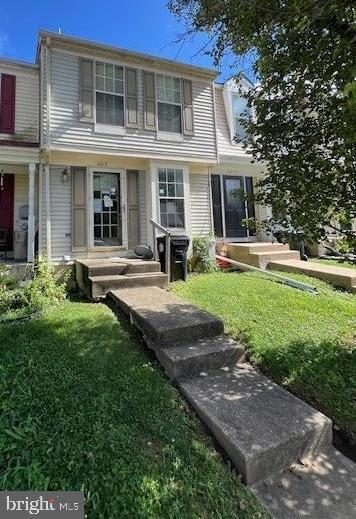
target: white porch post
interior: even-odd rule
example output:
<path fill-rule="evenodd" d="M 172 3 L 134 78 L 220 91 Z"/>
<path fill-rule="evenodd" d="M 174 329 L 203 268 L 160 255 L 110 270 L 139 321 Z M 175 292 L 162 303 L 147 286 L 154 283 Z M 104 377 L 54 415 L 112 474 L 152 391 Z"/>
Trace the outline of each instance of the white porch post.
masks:
<path fill-rule="evenodd" d="M 45 183 L 46 205 L 46 238 L 47 256 L 47 260 L 50 261 L 51 259 L 51 215 L 50 192 L 50 165 L 45 165 L 44 169 L 45 173 Z"/>
<path fill-rule="evenodd" d="M 32 263 L 34 256 L 35 228 L 35 177 L 36 163 L 29 163 L 29 173 L 28 196 L 28 227 L 27 250 L 27 261 Z"/>

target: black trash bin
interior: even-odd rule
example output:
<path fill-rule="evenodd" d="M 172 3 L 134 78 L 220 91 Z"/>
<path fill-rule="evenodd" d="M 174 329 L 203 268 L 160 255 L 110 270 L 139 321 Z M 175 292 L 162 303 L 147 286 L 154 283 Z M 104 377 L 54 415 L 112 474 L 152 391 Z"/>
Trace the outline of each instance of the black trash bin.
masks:
<path fill-rule="evenodd" d="M 189 245 L 189 238 L 183 234 L 179 236 L 171 236 L 170 259 L 170 269 L 171 273 L 170 278 L 171 281 L 182 280 L 187 280 L 187 253 Z M 166 272 L 166 240 L 165 236 L 157 237 L 158 254 L 162 272 Z"/>

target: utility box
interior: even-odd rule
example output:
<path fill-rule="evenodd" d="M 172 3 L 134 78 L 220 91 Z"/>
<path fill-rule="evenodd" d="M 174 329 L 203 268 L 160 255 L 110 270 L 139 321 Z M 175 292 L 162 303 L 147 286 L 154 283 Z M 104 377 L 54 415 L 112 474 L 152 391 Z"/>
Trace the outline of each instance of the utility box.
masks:
<path fill-rule="evenodd" d="M 170 281 L 186 280 L 188 271 L 187 262 L 187 253 L 189 245 L 189 238 L 184 235 L 176 236 L 172 235 L 170 239 L 171 244 L 170 247 Z M 157 243 L 160 265 L 161 263 L 161 271 L 166 273 L 166 236 L 157 237 Z"/>

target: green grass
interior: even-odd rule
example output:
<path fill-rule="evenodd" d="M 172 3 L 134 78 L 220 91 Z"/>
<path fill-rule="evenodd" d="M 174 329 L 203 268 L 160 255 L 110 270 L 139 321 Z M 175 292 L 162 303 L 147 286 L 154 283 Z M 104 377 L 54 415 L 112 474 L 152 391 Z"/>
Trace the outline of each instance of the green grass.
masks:
<path fill-rule="evenodd" d="M 203 275 L 192 276 L 187 283 L 178 282 L 173 287 L 173 291 L 178 295 L 222 317 L 225 323 L 225 331 L 244 342 L 252 360 L 263 371 L 278 383 L 284 385 L 307 401 L 324 412 L 347 431 L 356 437 L 356 297 L 349 294 L 337 291 L 321 281 L 296 274 L 289 276 L 317 286 L 321 292 L 316 296 L 269 280 L 255 273 L 216 273 Z"/>
<path fill-rule="evenodd" d="M 88 518 L 254 518 L 267 516 L 254 497 L 222 461 L 198 419 L 191 413 L 179 394 L 151 360 L 147 351 L 125 320 L 118 321 L 105 305 L 66 302 L 37 319 L 19 326 L 0 325 L 0 403 L 1 409 L 0 442 L 0 488 L 11 490 L 85 490 L 86 512 Z"/>
<path fill-rule="evenodd" d="M 334 266 L 356 270 L 356 263 L 354 263 L 347 261 L 342 261 L 331 259 L 325 259 L 319 258 L 310 260 L 317 263 L 321 263 L 325 265 Z"/>

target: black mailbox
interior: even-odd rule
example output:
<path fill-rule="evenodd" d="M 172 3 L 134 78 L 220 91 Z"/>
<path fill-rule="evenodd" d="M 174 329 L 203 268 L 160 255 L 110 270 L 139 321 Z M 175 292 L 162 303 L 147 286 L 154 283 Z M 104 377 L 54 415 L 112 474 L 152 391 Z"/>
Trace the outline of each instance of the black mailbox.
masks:
<path fill-rule="evenodd" d="M 187 253 L 189 245 L 189 238 L 183 235 L 177 236 L 172 235 L 170 239 L 171 244 L 170 251 L 170 273 L 171 271 L 170 279 L 171 281 L 182 280 L 187 280 Z M 157 237 L 158 254 L 162 272 L 166 272 L 166 237 Z"/>

